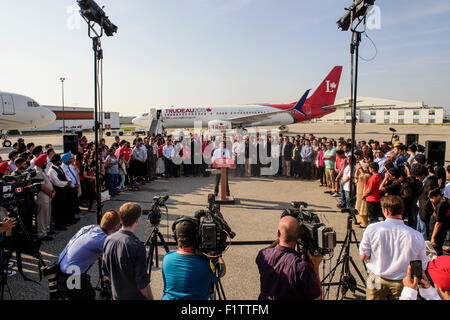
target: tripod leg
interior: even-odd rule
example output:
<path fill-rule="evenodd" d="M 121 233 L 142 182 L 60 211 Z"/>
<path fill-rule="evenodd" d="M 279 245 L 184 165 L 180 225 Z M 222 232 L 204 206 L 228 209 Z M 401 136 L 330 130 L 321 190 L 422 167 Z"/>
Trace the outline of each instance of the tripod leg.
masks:
<path fill-rule="evenodd" d="M 150 243 L 150 247 L 147 261 L 148 267 L 148 272 L 150 276 L 151 274 L 151 273 L 153 265 L 153 261 L 154 245 L 152 240 Z"/>
<path fill-rule="evenodd" d="M 154 239 L 155 255 L 156 264 L 156 268 L 159 268 L 158 255 L 159 255 L 158 252 L 157 234 L 155 234 Z"/>
<path fill-rule="evenodd" d="M 350 261 L 352 264 L 354 268 L 364 285 L 365 287 L 366 285 L 366 283 L 364 278 L 359 270 L 356 265 L 356 264 L 352 258 L 350 256 Z"/>
<path fill-rule="evenodd" d="M 162 234 L 158 231 L 158 235 L 160 239 L 161 243 L 163 246 L 167 254 L 170 251 L 168 246 L 164 239 Z"/>

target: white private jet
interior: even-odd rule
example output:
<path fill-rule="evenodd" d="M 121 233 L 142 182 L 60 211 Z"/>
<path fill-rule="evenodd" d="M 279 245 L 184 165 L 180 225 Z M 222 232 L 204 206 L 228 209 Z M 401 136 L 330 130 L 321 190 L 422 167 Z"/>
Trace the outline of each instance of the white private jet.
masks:
<path fill-rule="evenodd" d="M 0 112 L 0 139 L 4 139 L 3 147 L 11 147 L 11 141 L 7 140 L 5 135 L 3 134 L 3 130 L 20 129 L 34 128 L 44 126 L 53 123 L 56 119 L 56 115 L 50 110 L 41 106 L 33 99 L 23 95 L 5 92 L 0 92 L 0 101 L 1 105 Z"/>

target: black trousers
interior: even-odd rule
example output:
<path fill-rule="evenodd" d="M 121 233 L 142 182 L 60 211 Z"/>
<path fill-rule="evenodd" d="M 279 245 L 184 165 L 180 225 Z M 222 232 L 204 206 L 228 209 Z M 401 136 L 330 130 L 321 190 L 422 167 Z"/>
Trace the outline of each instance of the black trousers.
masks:
<path fill-rule="evenodd" d="M 85 273 L 80 275 L 80 288 L 69 288 L 67 283 L 72 284 L 76 282 L 69 280 L 70 275 L 60 272 L 58 274 L 58 290 L 66 299 L 71 300 L 95 300 L 95 291 L 90 282 L 90 276 Z"/>
<path fill-rule="evenodd" d="M 168 177 L 174 176 L 173 169 L 173 165 L 172 161 L 166 158 L 164 158 L 165 170 L 165 176 Z"/>
<path fill-rule="evenodd" d="M 303 173 L 302 177 L 305 179 L 310 180 L 312 176 L 312 173 L 311 162 L 308 162 L 302 161 L 302 169 Z"/>
<path fill-rule="evenodd" d="M 318 174 L 320 181 L 321 184 L 326 184 L 325 167 L 320 167 L 319 165 L 318 170 Z"/>
<path fill-rule="evenodd" d="M 374 223 L 379 221 L 378 217 L 382 217 L 382 210 L 380 202 L 371 202 L 367 201 L 367 211 L 369 220 L 369 224 Z"/>
<path fill-rule="evenodd" d="M 216 174 L 216 178 L 215 191 L 214 190 L 215 195 L 218 195 L 219 187 L 221 180 L 221 174 Z M 227 168 L 226 171 L 226 195 L 229 196 L 230 196 L 230 192 L 229 188 L 228 179 L 229 170 Z"/>

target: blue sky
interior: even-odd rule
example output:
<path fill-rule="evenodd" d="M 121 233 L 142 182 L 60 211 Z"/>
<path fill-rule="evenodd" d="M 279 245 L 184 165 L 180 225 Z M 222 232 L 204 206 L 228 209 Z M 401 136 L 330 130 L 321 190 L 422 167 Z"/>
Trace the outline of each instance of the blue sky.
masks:
<path fill-rule="evenodd" d="M 315 1 L 283 0 L 97 0 L 120 30 L 115 36 L 102 38 L 104 53 L 104 109 L 119 112 L 123 115 L 138 115 L 152 106 L 229 104 L 264 102 L 294 102 L 309 88 L 315 89 L 334 65 L 344 65 L 344 70 L 338 97 L 349 96 L 349 49 L 350 33 L 338 30 L 336 24 L 351 0 L 331 0 Z M 93 99 L 93 56 L 85 22 L 78 19 L 76 0 L 0 0 L 2 15 L 0 22 L 0 90 L 27 94 L 42 104 L 61 105 L 61 88 L 59 78 L 65 76 L 66 105 L 79 106 L 91 106 Z M 414 0 L 379 0 L 375 2 L 381 9 L 381 30 L 367 30 L 379 50 L 375 60 L 368 62 L 360 61 L 359 95 L 414 101 L 423 101 L 430 105 L 450 107 L 450 1 Z M 371 58 L 375 52 L 371 42 L 364 36 L 360 54 L 364 58 Z"/>

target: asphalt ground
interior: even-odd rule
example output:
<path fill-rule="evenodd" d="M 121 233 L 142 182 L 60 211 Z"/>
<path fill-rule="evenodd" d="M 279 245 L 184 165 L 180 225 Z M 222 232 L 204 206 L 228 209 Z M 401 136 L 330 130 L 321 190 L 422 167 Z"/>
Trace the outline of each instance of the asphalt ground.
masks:
<path fill-rule="evenodd" d="M 302 181 L 289 178 L 267 178 L 263 177 L 245 178 L 230 177 L 230 186 L 232 195 L 239 200 L 237 205 L 223 205 L 221 210 L 226 220 L 237 236 L 232 241 L 266 241 L 275 240 L 278 222 L 283 209 L 288 207 L 292 200 L 308 202 L 310 209 L 330 212 L 317 213 L 322 222 L 336 230 L 338 240 L 344 241 L 348 214 L 336 213 L 337 199 L 323 193 L 324 188 L 319 187 L 317 181 Z M 173 242 L 170 229 L 173 221 L 180 215 L 194 216 L 194 212 L 207 206 L 207 195 L 213 191 L 214 183 L 214 176 L 209 177 L 183 177 L 168 180 L 160 179 L 145 185 L 144 190 L 123 192 L 113 200 L 104 202 L 104 210 L 117 209 L 125 202 L 132 201 L 140 203 L 143 209 L 150 209 L 152 197 L 158 194 L 171 196 L 167 202 L 168 214 L 163 216 L 159 229 L 167 241 Z M 227 267 L 227 273 L 222 282 L 227 299 L 257 299 L 259 292 L 259 275 L 255 261 L 258 251 L 267 245 L 233 245 L 223 254 Z M 42 243 L 41 252 L 46 263 L 54 262 L 68 241 L 82 226 L 96 223 L 96 213 L 82 213 L 79 223 L 62 232 L 58 233 L 53 241 Z M 48 299 L 47 279 L 43 279 L 40 285 L 24 281 L 19 274 L 7 279 L 13 299 Z M 160 299 L 163 292 L 163 284 L 160 263 L 159 268 L 153 268 L 151 276 L 151 286 L 156 300 Z M 35 259 L 26 256 L 24 267 L 26 276 L 39 281 Z M 143 216 L 136 231 L 137 236 L 145 242 L 152 229 L 147 219 Z M 364 275 L 364 268 L 358 257 L 356 245 L 351 246 L 351 255 Z M 93 285 L 98 284 L 98 267 L 96 262 L 89 271 Z M 331 265 L 333 267 L 341 245 L 337 245 Z M 362 229 L 356 226 L 354 230 L 358 240 L 362 235 Z M 159 262 L 163 260 L 164 250 L 160 245 L 159 250 Z M 330 268 L 330 263 L 326 263 L 326 270 Z M 333 298 L 334 287 L 329 298 Z M 5 299 L 10 299 L 9 295 L 5 293 Z M 341 274 L 337 271 L 335 279 Z M 359 293 L 357 298 L 364 298 Z"/>

